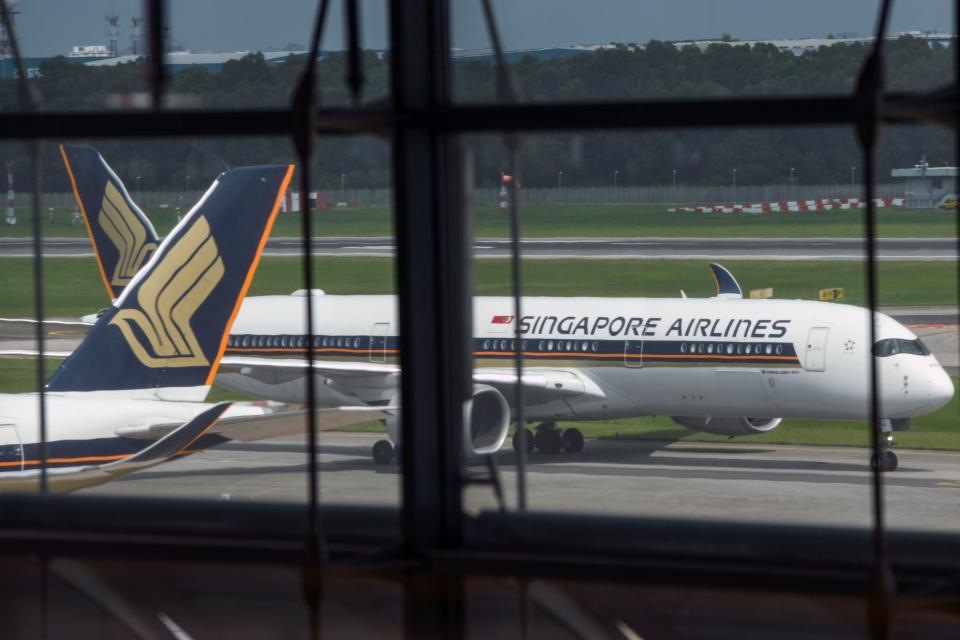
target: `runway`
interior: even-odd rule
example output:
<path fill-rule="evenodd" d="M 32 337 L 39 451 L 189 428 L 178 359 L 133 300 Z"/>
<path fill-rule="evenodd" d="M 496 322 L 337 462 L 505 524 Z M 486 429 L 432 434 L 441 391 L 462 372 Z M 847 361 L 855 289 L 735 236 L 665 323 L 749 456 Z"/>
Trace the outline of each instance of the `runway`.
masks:
<path fill-rule="evenodd" d="M 574 258 L 591 259 L 655 259 L 752 260 L 830 260 L 859 261 L 865 259 L 865 242 L 859 238 L 533 238 L 521 240 L 522 255 L 527 258 L 550 259 Z M 884 238 L 877 241 L 878 258 L 884 260 L 952 261 L 957 260 L 956 241 L 951 238 Z M 313 238 L 313 254 L 319 256 L 364 256 L 387 257 L 396 254 L 393 237 L 342 237 L 338 238 Z M 44 242 L 44 254 L 48 256 L 93 256 L 91 246 L 87 238 L 46 238 Z M 481 238 L 474 242 L 475 256 L 479 258 L 506 258 L 510 256 L 510 241 L 502 238 Z M 300 238 L 269 238 L 264 256 L 300 256 L 301 244 Z M 28 238 L 0 238 L 0 257 L 32 256 L 32 241 Z"/>
<path fill-rule="evenodd" d="M 716 444 L 601 439 L 588 441 L 585 450 L 578 455 L 532 453 L 527 468 L 528 499 L 531 510 L 781 523 L 870 527 L 870 480 L 866 449 L 749 444 L 747 440 Z M 215 500 L 306 501 L 304 439 L 290 437 L 249 444 L 229 444 L 82 492 L 102 495 L 175 496 Z M 894 528 L 960 532 L 957 503 L 960 493 L 960 453 L 900 450 L 900 469 L 884 476 L 888 526 Z M 370 505 L 399 505 L 400 477 L 398 466 L 377 467 L 370 458 L 370 447 L 382 434 L 320 433 L 321 493 L 322 502 Z M 512 450 L 506 449 L 498 454 L 508 508 L 515 504 L 516 480 Z M 469 511 L 497 508 L 489 485 L 477 485 L 467 490 L 464 503 Z M 472 467 L 473 472 L 482 473 L 484 467 Z"/>

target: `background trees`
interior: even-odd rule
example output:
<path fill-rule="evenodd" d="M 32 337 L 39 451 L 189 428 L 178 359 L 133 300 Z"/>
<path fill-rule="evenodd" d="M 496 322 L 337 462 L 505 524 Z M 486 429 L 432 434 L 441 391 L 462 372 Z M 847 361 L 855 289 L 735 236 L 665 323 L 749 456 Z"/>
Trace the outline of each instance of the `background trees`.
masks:
<path fill-rule="evenodd" d="M 798 183 L 848 183 L 851 167 L 862 164 L 851 128 L 799 129 L 694 130 L 631 132 L 586 132 L 576 135 L 536 134 L 525 136 L 521 152 L 524 185 L 555 186 L 559 170 L 568 185 L 609 185 L 616 170 L 620 184 L 669 184 L 674 169 L 686 184 L 729 184 L 735 167 L 740 184 L 787 183 L 792 167 Z M 825 47 L 796 56 L 770 45 L 742 46 L 712 45 L 704 51 L 653 41 L 642 49 L 621 45 L 608 49 L 549 59 L 525 57 L 512 64 L 522 101 L 583 101 L 825 93 L 850 94 L 868 47 L 859 43 Z M 143 190 L 180 189 L 201 189 L 227 166 L 294 161 L 290 140 L 237 138 L 217 140 L 152 140 L 141 143 L 97 141 L 97 145 L 131 187 L 137 175 Z M 305 59 L 293 55 L 279 63 L 268 63 L 258 53 L 226 63 L 218 73 L 199 66 L 173 74 L 170 92 L 190 96 L 204 107 L 225 108 L 286 105 Z M 103 108 L 111 95 L 145 91 L 142 61 L 107 67 L 86 67 L 57 57 L 43 62 L 38 82 L 45 109 L 70 111 Z M 339 189 L 341 174 L 347 174 L 347 188 L 385 187 L 390 185 L 389 143 L 376 138 L 324 137 L 318 145 L 314 179 L 319 188 Z M 952 73 L 952 52 L 906 36 L 888 44 L 886 74 L 890 90 L 930 90 L 947 83 Z M 894 167 L 909 166 L 925 155 L 933 165 L 952 164 L 952 137 L 931 127 L 886 128 L 882 132 L 877 168 L 882 179 Z M 494 67 L 489 58 L 454 62 L 454 94 L 459 102 L 488 102 L 495 99 Z M 475 152 L 478 185 L 495 185 L 507 163 L 498 136 L 478 136 L 468 139 Z M 348 104 L 343 55 L 331 54 L 318 64 L 322 102 L 328 104 Z M 365 102 L 386 98 L 389 88 L 389 54 L 365 53 Z M 44 190 L 69 189 L 54 144 L 44 153 Z M 16 92 L 13 80 L 0 81 L 0 109 L 16 109 Z"/>

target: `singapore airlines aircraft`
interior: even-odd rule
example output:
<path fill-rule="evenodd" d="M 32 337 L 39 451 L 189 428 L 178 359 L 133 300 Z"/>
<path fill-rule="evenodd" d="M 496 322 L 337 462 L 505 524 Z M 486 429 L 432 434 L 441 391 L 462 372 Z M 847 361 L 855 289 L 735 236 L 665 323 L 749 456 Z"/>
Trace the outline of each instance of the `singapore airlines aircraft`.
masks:
<path fill-rule="evenodd" d="M 68 491 L 99 483 L 231 440 L 250 440 L 303 431 L 303 413 L 265 415 L 261 407 L 232 407 L 230 402 L 213 405 L 200 402 L 206 396 L 227 343 L 228 334 L 250 282 L 294 167 L 243 167 L 223 174 L 163 243 L 145 249 L 134 236 L 108 273 L 107 281 L 124 287 L 111 308 L 99 319 L 86 338 L 51 377 L 46 387 L 47 424 L 46 447 L 41 444 L 37 394 L 0 394 L 0 490 L 34 490 L 39 486 L 41 458 L 46 457 L 49 490 Z M 101 186 L 95 217 L 121 237 L 129 213 L 112 188 Z M 327 427 L 370 419 L 369 411 L 327 411 L 318 422 Z M 142 259 L 148 260 L 139 271 L 131 272 Z"/>
<path fill-rule="evenodd" d="M 881 430 L 907 429 L 910 418 L 940 409 L 955 393 L 950 378 L 916 335 L 887 315 L 874 313 L 877 343 L 867 344 L 868 309 L 815 301 L 743 300 L 740 286 L 725 268 L 712 264 L 718 294 L 712 299 L 685 299 L 558 297 L 524 298 L 522 318 L 515 318 L 511 297 L 475 297 L 473 313 L 474 384 L 473 421 L 490 427 L 488 447 L 499 446 L 497 437 L 511 418 L 516 378 L 512 365 L 517 321 L 523 334 L 525 418 L 540 423 L 527 440 L 543 452 L 579 452 L 585 443 L 580 429 L 557 429 L 557 421 L 599 420 L 663 414 L 689 429 L 730 436 L 764 433 L 776 428 L 783 419 L 866 420 L 870 418 L 869 359 L 872 353 L 879 368 Z M 317 295 L 314 299 L 317 402 L 326 406 L 396 406 L 400 375 L 396 300 L 393 296 Z M 216 382 L 239 392 L 283 402 L 304 402 L 303 362 L 295 357 L 304 353 L 307 345 L 302 296 L 247 297 L 240 308 Z M 154 234 L 132 231 L 125 255 L 136 255 L 142 243 L 156 242 Z M 372 452 L 377 463 L 389 463 L 394 451 L 389 441 L 379 441 Z M 888 471 L 897 468 L 896 454 L 886 449 L 876 463 Z M 385 420 L 390 439 L 397 444 L 400 434 L 396 417 Z M 103 272 L 112 272 L 118 265 L 97 246 Z M 89 167 L 107 166 L 91 148 Z M 153 230 L 141 212 L 139 226 Z"/>

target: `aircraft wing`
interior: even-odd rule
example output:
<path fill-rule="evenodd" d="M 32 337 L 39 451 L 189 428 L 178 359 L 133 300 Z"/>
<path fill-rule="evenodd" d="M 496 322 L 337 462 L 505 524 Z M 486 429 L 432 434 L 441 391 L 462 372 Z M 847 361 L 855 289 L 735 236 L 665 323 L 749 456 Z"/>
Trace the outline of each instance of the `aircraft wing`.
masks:
<path fill-rule="evenodd" d="M 560 399 L 586 395 L 598 398 L 607 397 L 602 389 L 592 380 L 573 369 L 547 368 L 525 368 L 522 378 L 526 404 L 533 405 Z M 375 386 L 370 379 L 380 377 L 382 386 L 397 384 L 395 378 L 402 371 L 399 366 L 390 364 L 351 362 L 321 361 L 314 364 L 313 371 L 345 387 L 350 387 L 361 384 L 365 387 Z M 222 358 L 219 372 L 265 377 L 287 374 L 292 378 L 302 376 L 307 366 L 305 360 L 237 357 L 230 356 Z M 516 382 L 516 372 L 511 368 L 476 368 L 472 377 L 476 384 L 482 384 L 497 388 L 512 405 Z"/>
<path fill-rule="evenodd" d="M 221 359 L 218 373 L 236 373 L 247 374 L 256 369 L 267 370 L 274 372 L 288 372 L 298 377 L 306 370 L 307 361 L 299 359 L 290 359 L 226 356 Z M 396 374 L 400 373 L 401 369 L 399 365 L 364 362 L 314 361 L 313 371 L 317 374 L 328 377 L 340 379 Z"/>
<path fill-rule="evenodd" d="M 283 436 L 304 434 L 306 426 L 306 411 L 301 409 L 283 409 L 271 413 L 230 416 L 221 418 L 208 433 L 218 435 L 231 440 L 245 442 Z M 340 407 L 319 409 L 314 412 L 318 431 L 331 430 L 362 422 L 389 418 L 397 411 L 397 407 L 361 407 Z M 154 439 L 175 430 L 176 425 L 168 424 L 152 424 L 144 427 L 126 428 L 117 430 L 117 435 L 131 438 Z"/>
<path fill-rule="evenodd" d="M 123 459 L 100 465 L 91 466 L 47 469 L 48 490 L 55 493 L 64 493 L 91 486 L 102 484 L 127 474 L 161 464 L 179 456 L 191 454 L 199 450 L 190 448 L 197 440 L 210 431 L 220 417 L 233 403 L 222 402 L 204 411 L 189 421 L 173 429 L 161 438 L 144 449 Z M 40 486 L 40 471 L 35 469 L 30 471 L 5 473 L 0 479 L 0 491 L 38 491 Z"/>

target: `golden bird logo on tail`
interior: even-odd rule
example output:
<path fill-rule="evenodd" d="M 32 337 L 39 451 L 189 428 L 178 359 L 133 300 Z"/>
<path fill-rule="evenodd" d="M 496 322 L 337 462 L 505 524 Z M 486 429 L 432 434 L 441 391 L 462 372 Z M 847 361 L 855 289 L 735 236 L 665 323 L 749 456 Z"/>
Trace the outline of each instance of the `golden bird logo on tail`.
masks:
<path fill-rule="evenodd" d="M 205 366 L 209 363 L 190 325 L 193 315 L 215 288 L 225 273 L 224 264 L 206 218 L 201 216 L 170 249 L 139 287 L 136 298 L 141 309 L 121 309 L 109 323 L 119 328 L 134 354 L 144 366 L 152 368 Z M 142 343 L 140 335 L 146 340 L 147 344 Z"/>
<path fill-rule="evenodd" d="M 98 223 L 116 247 L 119 257 L 110 282 L 115 286 L 125 286 L 139 270 L 157 247 L 156 243 L 147 241 L 148 233 L 142 222 L 127 204 L 122 195 L 112 182 L 108 181 L 106 187 L 98 219 Z"/>

